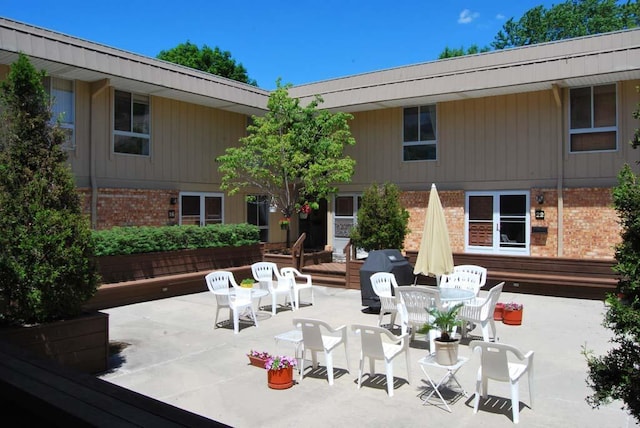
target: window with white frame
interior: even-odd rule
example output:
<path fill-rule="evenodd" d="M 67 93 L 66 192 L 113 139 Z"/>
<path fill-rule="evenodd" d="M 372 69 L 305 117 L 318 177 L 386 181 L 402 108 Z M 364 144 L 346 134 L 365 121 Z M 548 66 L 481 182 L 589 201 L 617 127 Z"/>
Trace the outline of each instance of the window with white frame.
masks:
<path fill-rule="evenodd" d="M 617 149 L 617 131 L 616 84 L 603 85 L 570 89 L 570 152 L 611 151 Z"/>
<path fill-rule="evenodd" d="M 114 114 L 113 149 L 115 153 L 138 155 L 148 156 L 150 153 L 150 108 L 149 97 L 142 95 L 116 90 L 114 93 Z"/>
<path fill-rule="evenodd" d="M 260 242 L 268 242 L 269 218 L 269 204 L 270 200 L 267 195 L 251 195 L 247 200 L 247 223 L 250 224 L 255 225 L 259 228 L 260 238 Z"/>
<path fill-rule="evenodd" d="M 408 107 L 403 109 L 403 161 L 437 160 L 436 105 L 426 105 L 424 106 Z"/>
<path fill-rule="evenodd" d="M 46 77 L 44 83 L 45 88 L 51 99 L 52 122 L 58 125 L 64 132 L 66 136 L 65 142 L 63 143 L 62 148 L 68 150 L 73 150 L 75 147 L 75 89 L 74 81 L 55 77 Z"/>
<path fill-rule="evenodd" d="M 492 253 L 529 255 L 530 238 L 528 231 L 530 226 L 529 201 L 529 193 L 522 191 L 474 191 L 466 193 L 465 224 L 465 251 L 472 253 Z"/>

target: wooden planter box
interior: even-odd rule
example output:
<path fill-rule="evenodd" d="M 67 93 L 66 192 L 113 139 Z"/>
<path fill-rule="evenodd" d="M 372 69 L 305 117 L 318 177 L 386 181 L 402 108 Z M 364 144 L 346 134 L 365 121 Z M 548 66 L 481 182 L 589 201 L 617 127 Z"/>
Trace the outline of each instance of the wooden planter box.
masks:
<path fill-rule="evenodd" d="M 25 327 L 14 327 L 0 328 L 0 339 L 30 352 L 38 356 L 49 358 L 56 361 L 63 366 L 73 368 L 86 373 L 98 373 L 106 371 L 108 367 L 109 328 L 108 321 L 109 315 L 101 312 L 85 314 L 73 319 L 65 320 Z"/>
<path fill-rule="evenodd" d="M 175 296 L 207 291 L 204 277 L 208 272 L 219 269 L 231 270 L 238 281 L 251 277 L 250 264 L 262 260 L 262 249 L 260 244 L 238 247 L 227 247 L 206 249 L 184 250 L 165 252 L 99 257 L 97 261 L 102 280 L 102 284 L 92 299 L 84 305 L 84 309 L 90 311 Z"/>

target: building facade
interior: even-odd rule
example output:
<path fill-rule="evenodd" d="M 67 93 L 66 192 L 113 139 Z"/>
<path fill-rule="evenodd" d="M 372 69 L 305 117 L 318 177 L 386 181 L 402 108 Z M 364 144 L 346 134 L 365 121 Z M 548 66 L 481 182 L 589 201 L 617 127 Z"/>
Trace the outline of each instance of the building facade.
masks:
<path fill-rule="evenodd" d="M 330 246 L 339 255 L 348 241 L 348 232 L 356 220 L 360 194 L 372 183 L 394 182 L 403 191 L 403 202 L 411 215 L 405 249 L 418 249 L 431 183 L 437 184 L 455 252 L 605 259 L 613 257 L 613 247 L 619 240 L 619 226 L 610 195 L 622 164 L 636 165 L 640 155 L 627 144 L 638 125 L 632 114 L 640 98 L 636 89 L 640 82 L 640 29 L 449 59 L 292 87 L 289 94 L 308 103 L 316 93 L 324 97 L 322 108 L 353 113 L 350 125 L 357 144 L 345 151 L 357 161 L 353 179 L 309 217 L 293 223 L 293 232 L 307 231 L 312 247 Z M 279 215 L 268 211 L 268 201 L 255 191 L 231 197 L 222 193 L 215 158 L 245 135 L 249 116 L 265 114 L 269 92 L 252 86 L 10 20 L 0 19 L 0 78 L 4 78 L 19 52 L 27 54 L 36 68 L 47 71 L 46 87 L 55 98 L 54 111 L 69 135 L 66 151 L 94 228 L 135 225 L 198 224 L 249 222 L 259 225 L 265 242 L 283 242 L 285 235 L 278 225 Z M 245 195 L 259 196 L 248 203 Z"/>

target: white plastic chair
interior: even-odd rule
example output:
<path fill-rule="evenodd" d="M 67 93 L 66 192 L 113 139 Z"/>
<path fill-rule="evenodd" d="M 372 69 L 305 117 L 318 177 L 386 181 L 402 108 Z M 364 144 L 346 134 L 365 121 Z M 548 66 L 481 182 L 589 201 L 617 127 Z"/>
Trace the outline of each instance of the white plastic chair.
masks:
<path fill-rule="evenodd" d="M 352 330 L 361 336 L 361 348 L 359 369 L 358 376 L 358 390 L 361 386 L 365 358 L 369 358 L 369 373 L 371 377 L 375 375 L 375 364 L 376 360 L 384 360 L 388 395 L 392 398 L 394 389 L 393 360 L 398 356 L 405 352 L 407 371 L 407 381 L 411 384 L 410 373 L 409 338 L 407 332 L 397 337 L 385 328 L 362 325 L 352 325 Z"/>
<path fill-rule="evenodd" d="M 477 376 L 474 409 L 474 414 L 478 411 L 480 396 L 486 398 L 488 394 L 488 380 L 490 379 L 502 382 L 509 382 L 511 389 L 512 416 L 514 424 L 519 422 L 519 379 L 528 372 L 529 394 L 531 408 L 533 408 L 533 358 L 534 352 L 530 351 L 525 354 L 515 347 L 504 343 L 493 343 L 474 340 L 469 343 L 469 347 L 474 351 L 479 350 L 481 354 L 481 361 Z"/>
<path fill-rule="evenodd" d="M 238 334 L 239 330 L 239 318 L 241 311 L 248 310 L 255 326 L 258 327 L 258 321 L 253 307 L 251 294 L 253 290 L 250 288 L 236 287 L 235 288 L 235 293 L 229 296 L 229 305 L 232 311 L 233 315 L 234 334 Z"/>
<path fill-rule="evenodd" d="M 311 304 L 314 305 L 313 288 L 311 275 L 303 274 L 296 269 L 292 267 L 285 267 L 281 269 L 281 275 L 285 278 L 289 278 L 292 280 L 293 292 L 295 303 L 296 309 L 300 309 L 300 290 L 310 290 L 311 298 Z"/>
<path fill-rule="evenodd" d="M 293 289 L 290 279 L 282 277 L 275 263 L 271 262 L 258 262 L 251 265 L 252 274 L 255 280 L 259 283 L 261 288 L 268 290 L 271 295 L 272 303 L 272 315 L 275 316 L 276 314 L 277 296 L 281 295 L 285 295 L 285 306 L 288 298 L 291 300 L 291 306 L 292 310 L 295 310 L 295 304 L 293 296 Z M 260 307 L 261 298 L 258 303 Z"/>
<path fill-rule="evenodd" d="M 302 381 L 304 374 L 304 364 L 306 352 L 310 350 L 312 357 L 312 365 L 315 370 L 318 366 L 317 357 L 317 352 L 324 352 L 326 363 L 329 386 L 333 384 L 334 375 L 333 370 L 333 351 L 340 345 L 344 345 L 347 370 L 349 372 L 347 348 L 347 333 L 346 326 L 342 325 L 336 328 L 332 328 L 329 324 L 323 321 L 314 319 L 301 319 L 293 319 L 293 323 L 297 328 L 301 328 L 303 338 L 302 343 L 302 357 L 300 375 L 300 381 Z"/>
<path fill-rule="evenodd" d="M 390 313 L 390 325 L 393 329 L 397 312 L 398 297 L 394 293 L 398 286 L 394 274 L 386 272 L 378 272 L 371 275 L 370 279 L 373 291 L 379 298 L 381 305 L 378 325 L 381 326 L 383 317 L 386 313 Z"/>
<path fill-rule="evenodd" d="M 415 334 L 416 330 L 421 328 L 425 323 L 432 319 L 427 310 L 432 307 L 441 308 L 440 294 L 438 289 L 434 287 L 410 286 L 399 286 L 396 290 L 401 302 L 405 306 L 408 317 L 408 325 L 411 331 L 411 340 L 415 339 Z M 431 329 L 427 335 L 430 343 L 430 352 L 435 352 L 435 340 L 439 335 L 439 331 L 435 329 Z"/>
<path fill-rule="evenodd" d="M 490 325 L 494 341 L 496 338 L 496 328 L 494 318 L 494 310 L 504 285 L 503 281 L 490 289 L 486 298 L 477 297 L 473 302 L 464 305 L 458 313 L 459 318 L 464 321 L 475 324 L 480 324 L 484 341 L 490 341 L 489 328 Z M 466 336 L 467 331 L 466 323 L 462 330 L 463 336 Z"/>
<path fill-rule="evenodd" d="M 475 265 L 459 265 L 453 267 L 453 272 L 464 272 L 468 273 L 477 277 L 477 282 L 479 285 L 479 289 L 483 287 L 486 283 L 487 269 L 483 267 Z"/>
<path fill-rule="evenodd" d="M 209 290 L 216 296 L 216 315 L 214 323 L 215 328 L 217 328 L 218 318 L 220 310 L 225 308 L 229 310 L 229 320 L 232 320 L 232 311 L 229 302 L 229 295 L 228 291 L 230 286 L 237 287 L 232 272 L 220 270 L 211 272 L 205 276 L 205 281 Z M 216 290 L 227 290 L 227 294 L 216 293 Z"/>
<path fill-rule="evenodd" d="M 455 272 L 455 271 L 449 274 L 441 274 L 439 286 L 441 288 L 460 288 L 470 290 L 472 290 L 477 297 L 480 289 L 480 277 L 472 273 L 464 271 Z"/>

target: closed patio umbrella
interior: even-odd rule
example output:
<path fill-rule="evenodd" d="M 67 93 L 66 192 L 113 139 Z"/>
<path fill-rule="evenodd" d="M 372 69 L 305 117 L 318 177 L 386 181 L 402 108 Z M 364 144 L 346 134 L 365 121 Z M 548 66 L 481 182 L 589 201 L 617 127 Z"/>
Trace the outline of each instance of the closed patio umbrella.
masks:
<path fill-rule="evenodd" d="M 414 275 L 418 275 L 435 276 L 438 282 L 440 275 L 450 273 L 453 269 L 454 264 L 444 212 L 441 204 L 435 184 L 432 183 L 426 215 L 425 223 L 416 263 L 414 267 Z"/>

